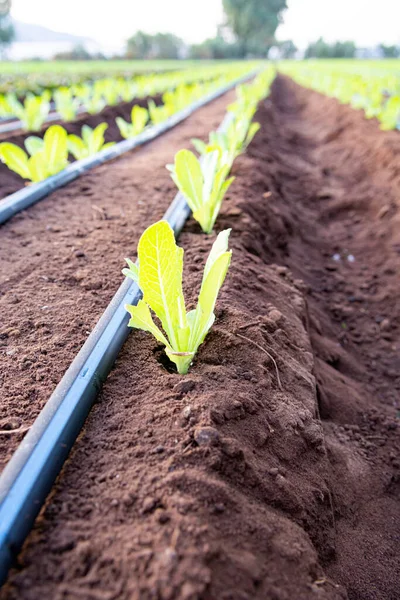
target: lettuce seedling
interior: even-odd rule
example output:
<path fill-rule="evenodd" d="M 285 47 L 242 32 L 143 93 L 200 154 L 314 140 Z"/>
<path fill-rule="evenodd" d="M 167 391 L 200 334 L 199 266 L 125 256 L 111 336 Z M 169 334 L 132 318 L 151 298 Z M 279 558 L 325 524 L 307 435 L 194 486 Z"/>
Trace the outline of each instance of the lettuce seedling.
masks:
<path fill-rule="evenodd" d="M 176 245 L 174 233 L 167 221 L 160 221 L 147 228 L 140 238 L 138 246 L 138 263 L 135 264 L 127 259 L 128 267 L 123 270 L 124 274 L 137 282 L 144 296 L 136 306 L 125 305 L 131 317 L 128 326 L 149 332 L 166 347 L 166 352 L 171 361 L 175 363 L 179 373 L 186 374 L 199 347 L 203 342 L 215 319 L 214 310 L 219 291 L 225 279 L 231 261 L 231 253 L 228 249 L 228 241 L 230 229 L 221 232 L 214 243 L 206 263 L 196 309 L 186 312 L 182 287 L 183 258 L 184 250 Z M 153 320 L 150 308 L 160 320 L 165 335 Z"/>
<path fill-rule="evenodd" d="M 25 146 L 31 157 L 25 151 L 14 144 L 6 142 L 0 143 L 0 160 L 6 164 L 9 168 L 18 174 L 23 178 L 35 182 L 41 181 L 52 175 L 56 174 L 67 166 L 68 162 L 67 137 L 67 133 L 64 128 L 58 125 L 53 125 L 46 130 L 43 140 L 35 136 L 31 136 L 25 140 Z"/>
<path fill-rule="evenodd" d="M 56 89 L 54 93 L 54 98 L 56 110 L 61 116 L 63 120 L 67 122 L 72 121 L 75 119 L 80 102 L 78 98 L 73 95 L 71 88 L 65 87 L 61 87 Z"/>
<path fill-rule="evenodd" d="M 158 124 L 164 122 L 172 114 L 169 106 L 164 104 L 164 105 L 157 106 L 153 100 L 149 100 L 148 107 L 150 119 L 154 124 Z"/>
<path fill-rule="evenodd" d="M 133 98 L 137 97 L 138 91 L 138 87 L 135 81 L 126 80 L 122 80 L 118 82 L 118 90 L 120 98 L 125 102 L 131 102 Z"/>
<path fill-rule="evenodd" d="M 119 89 L 118 82 L 110 78 L 109 78 L 96 81 L 94 85 L 94 90 L 95 94 L 100 94 L 105 98 L 106 104 L 110 106 L 114 106 L 118 104 L 120 100 L 119 93 Z"/>
<path fill-rule="evenodd" d="M 107 123 L 100 123 L 94 130 L 87 125 L 83 125 L 81 130 L 82 138 L 74 134 L 68 135 L 68 141 L 67 143 L 69 152 L 73 155 L 75 159 L 79 160 L 83 159 L 109 147 L 113 146 L 115 142 L 104 143 L 104 133 L 108 127 Z"/>
<path fill-rule="evenodd" d="M 85 102 L 84 101 L 84 106 L 87 112 L 92 115 L 97 114 L 102 111 L 106 104 L 105 98 L 97 93 L 94 94 L 89 96 Z"/>
<path fill-rule="evenodd" d="M 221 164 L 220 152 L 216 150 L 206 153 L 200 162 L 190 150 L 181 150 L 175 156 L 175 165 L 167 165 L 173 180 L 181 192 L 185 197 L 194 217 L 199 223 L 204 233 L 211 233 L 220 210 L 224 196 L 235 177 L 226 179 L 230 169 L 230 164 Z"/>
<path fill-rule="evenodd" d="M 173 113 L 183 109 L 191 102 L 191 85 L 180 84 L 174 89 L 168 90 L 164 93 L 162 97 L 164 105 L 168 106 L 170 111 Z"/>
<path fill-rule="evenodd" d="M 147 123 L 148 119 L 148 113 L 147 109 L 136 105 L 132 108 L 131 115 L 131 123 L 126 122 L 122 117 L 117 117 L 116 122 L 119 129 L 122 137 L 126 139 L 134 137 L 141 133 L 144 129 Z"/>
<path fill-rule="evenodd" d="M 11 94 L 3 95 L 5 94 L 0 94 L 0 116 L 2 117 L 6 117 L 13 116 L 13 111 L 11 105 L 9 101 L 9 98 L 15 96 L 15 94 Z"/>
<path fill-rule="evenodd" d="M 13 114 L 21 121 L 22 128 L 28 131 L 39 131 L 46 120 L 50 109 L 50 95 L 48 92 L 44 92 L 41 96 L 36 96 L 32 94 L 28 94 L 23 104 L 17 100 L 16 96 L 13 96 L 8 99 Z"/>
<path fill-rule="evenodd" d="M 209 136 L 209 140 L 208 144 L 199 139 L 193 138 L 192 142 L 199 154 L 203 155 L 216 150 L 219 151 L 223 163 L 231 167 L 236 157 L 245 152 L 245 151 L 260 128 L 260 123 L 250 123 L 246 117 L 238 117 L 232 121 L 228 128 L 227 132 L 211 132 Z"/>
<path fill-rule="evenodd" d="M 394 129 L 400 129 L 400 95 L 394 96 L 389 98 L 385 104 L 379 116 L 381 123 L 381 129 L 385 130 Z"/>

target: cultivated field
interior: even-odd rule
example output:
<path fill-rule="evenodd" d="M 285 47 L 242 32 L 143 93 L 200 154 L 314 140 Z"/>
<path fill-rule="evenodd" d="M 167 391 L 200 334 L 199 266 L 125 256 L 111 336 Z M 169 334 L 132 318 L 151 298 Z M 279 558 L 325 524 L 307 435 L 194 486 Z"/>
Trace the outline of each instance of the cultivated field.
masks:
<path fill-rule="evenodd" d="M 0 547 L 2 587 L 0 600 L 74 599 L 97 600 L 311 600 L 396 600 L 400 583 L 398 563 L 399 518 L 400 270 L 400 61 L 305 61 L 214 63 L 78 63 L 80 68 L 20 65 L 33 73 L 32 80 L 7 75 L 2 82 L 0 137 L 0 382 Z"/>

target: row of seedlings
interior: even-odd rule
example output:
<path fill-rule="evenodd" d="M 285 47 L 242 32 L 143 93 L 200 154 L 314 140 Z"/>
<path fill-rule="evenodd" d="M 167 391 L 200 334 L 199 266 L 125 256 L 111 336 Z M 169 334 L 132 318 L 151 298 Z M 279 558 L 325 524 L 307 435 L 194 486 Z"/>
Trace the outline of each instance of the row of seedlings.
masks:
<path fill-rule="evenodd" d="M 0 532 L 0 585 L 5 580 L 9 566 L 28 533 L 37 514 L 82 426 L 102 382 L 107 375 L 128 333 L 127 324 L 150 332 L 165 345 L 168 354 L 181 374 L 187 372 L 197 351 L 213 324 L 215 303 L 229 267 L 232 252 L 227 248 L 230 228 L 220 233 L 215 240 L 206 264 L 196 310 L 186 312 L 182 288 L 183 250 L 176 245 L 172 227 L 179 231 L 182 225 L 177 225 L 176 217 L 182 224 L 189 214 L 189 205 L 204 231 L 215 223 L 225 193 L 232 180 L 228 175 L 235 157 L 245 149 L 259 126 L 251 123 L 258 101 L 267 94 L 273 74 L 269 72 L 259 76 L 251 86 L 238 86 L 238 100 L 230 107 L 231 119 L 225 119 L 230 125 L 224 137 L 215 132 L 210 135 L 210 143 L 201 148 L 202 158 L 200 162 L 191 152 L 192 162 L 180 169 L 181 150 L 175 158 L 175 164 L 170 167 L 172 174 L 187 201 L 179 193 L 165 215 L 165 220 L 154 224 L 143 233 L 139 242 L 137 263 L 128 260 L 128 268 L 124 272 L 126 279 L 96 327 L 66 373 L 4 471 L 0 483 L 0 509 L 2 524 Z M 154 322 L 151 311 L 157 316 L 164 331 Z M 199 148 L 198 140 L 193 143 Z"/>
<path fill-rule="evenodd" d="M 179 374 L 186 374 L 199 348 L 213 324 L 215 319 L 214 309 L 220 289 L 225 279 L 231 260 L 231 252 L 228 248 L 228 241 L 231 229 L 221 231 L 213 244 L 205 266 L 196 309 L 186 312 L 182 285 L 183 261 L 184 250 L 176 245 L 173 231 L 167 221 L 161 220 L 146 229 L 139 240 L 136 263 L 126 258 L 128 267 L 123 270 L 124 275 L 137 283 L 143 294 L 137 305 L 127 305 L 126 309 L 130 315 L 129 326 L 149 332 L 164 346 L 168 357 L 175 364 Z M 173 180 L 185 198 L 203 232 L 208 234 L 212 232 L 225 195 L 235 177 L 228 177 L 234 160 L 245 150 L 261 126 L 252 122 L 258 102 L 268 94 L 271 81 L 271 72 L 263 72 L 252 84 L 237 86 L 238 100 L 228 108 L 233 117 L 226 133 L 211 132 L 208 144 L 196 139 L 192 142 L 202 158 L 198 158 L 190 150 L 182 150 L 177 153 L 173 165 L 167 165 Z M 155 314 L 162 327 L 162 331 L 153 319 L 151 311 Z"/>
<path fill-rule="evenodd" d="M 376 118 L 380 123 L 380 129 L 385 130 L 400 129 L 400 86 L 398 74 L 394 71 L 386 73 L 382 72 L 376 73 L 372 71 L 347 70 L 343 64 L 339 67 L 332 66 L 327 62 L 308 65 L 298 64 L 281 65 L 280 70 L 289 75 L 298 83 L 303 86 L 317 91 L 334 98 L 345 104 L 349 104 L 356 109 L 362 109 L 367 119 Z"/>
<path fill-rule="evenodd" d="M 161 93 L 169 89 L 173 89 L 186 85 L 195 85 L 202 81 L 212 83 L 244 68 L 232 67 L 222 72 L 220 67 L 213 67 L 197 69 L 191 72 L 186 71 L 162 74 L 154 74 L 141 76 L 133 79 L 115 78 L 104 78 L 91 83 L 83 83 L 76 85 L 59 87 L 52 92 L 47 90 L 37 95 L 29 92 L 24 100 L 19 100 L 16 93 L 0 94 L 0 118 L 11 119 L 15 118 L 19 120 L 18 127 L 29 132 L 39 131 L 45 122 L 54 117 L 60 117 L 66 122 L 73 121 L 79 113 L 99 114 L 106 106 L 115 106 L 121 102 L 131 102 L 136 98 L 143 98 Z M 56 110 L 56 115 L 51 115 L 50 110 Z"/>
<path fill-rule="evenodd" d="M 52 125 L 46 130 L 43 139 L 37 136 L 29 136 L 24 142 L 25 150 L 10 142 L 0 142 L 0 160 L 24 179 L 34 183 L 42 181 L 66 168 L 69 163 L 69 154 L 77 161 L 92 156 L 116 143 L 114 142 L 105 143 L 104 135 L 108 127 L 108 123 L 101 123 L 94 129 L 84 124 L 81 130 L 81 137 L 74 134 L 68 134 L 64 127 L 60 125 Z M 115 118 L 122 138 L 130 139 L 140 134 L 147 126 L 160 124 L 195 101 L 211 92 L 221 84 L 221 79 L 208 82 L 192 84 L 181 84 L 174 89 L 166 91 L 163 95 L 163 102 L 158 107 L 153 100 L 149 100 L 147 109 L 138 105 L 134 105 L 131 111 L 131 121 L 127 122 L 120 117 Z M 227 79 L 231 79 L 232 72 Z"/>

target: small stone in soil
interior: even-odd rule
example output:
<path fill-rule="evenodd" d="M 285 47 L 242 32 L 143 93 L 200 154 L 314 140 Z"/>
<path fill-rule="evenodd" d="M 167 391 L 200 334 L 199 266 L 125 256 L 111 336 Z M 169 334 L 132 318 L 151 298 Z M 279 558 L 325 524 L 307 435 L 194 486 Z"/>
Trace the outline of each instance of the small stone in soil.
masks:
<path fill-rule="evenodd" d="M 156 515 L 157 519 L 160 524 L 164 524 L 170 521 L 170 515 L 165 511 L 160 509 L 156 511 Z"/>
<path fill-rule="evenodd" d="M 212 427 L 207 426 L 205 427 L 197 428 L 194 433 L 194 438 L 196 442 L 199 446 L 208 446 L 216 444 L 219 440 L 219 433 L 216 429 Z"/>
<path fill-rule="evenodd" d="M 20 329 L 16 328 L 12 328 L 7 331 L 9 337 L 18 337 L 22 334 L 21 333 Z"/>
<path fill-rule="evenodd" d="M 191 407 L 192 406 L 187 405 L 189 406 L 185 406 L 182 411 L 182 416 L 184 419 L 188 419 L 191 415 L 192 410 Z"/>
<path fill-rule="evenodd" d="M 136 499 L 134 495 L 130 493 L 129 493 L 125 495 L 122 501 L 125 506 L 128 507 L 134 504 L 135 500 Z"/>
<path fill-rule="evenodd" d="M 195 388 L 196 382 L 192 379 L 185 379 L 185 380 L 178 382 L 174 387 L 174 391 L 177 393 L 182 394 L 186 394 L 191 391 Z"/>
<path fill-rule="evenodd" d="M 157 504 L 155 499 L 149 496 L 144 499 L 142 507 L 142 512 L 143 514 L 146 513 L 153 511 Z"/>
<path fill-rule="evenodd" d="M 270 311 L 268 315 L 269 318 L 276 323 L 280 321 L 281 320 L 283 316 L 281 312 L 276 309 L 274 309 Z"/>
<path fill-rule="evenodd" d="M 21 422 L 17 419 L 10 419 L 5 422 L 4 422 L 0 425 L 0 429 L 7 430 L 14 430 L 19 429 L 20 425 L 21 427 Z"/>

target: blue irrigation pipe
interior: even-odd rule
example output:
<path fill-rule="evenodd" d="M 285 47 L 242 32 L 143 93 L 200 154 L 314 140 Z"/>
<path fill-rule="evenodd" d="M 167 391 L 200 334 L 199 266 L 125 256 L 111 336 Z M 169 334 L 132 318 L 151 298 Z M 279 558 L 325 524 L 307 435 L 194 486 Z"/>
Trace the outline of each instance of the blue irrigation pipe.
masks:
<path fill-rule="evenodd" d="M 198 100 L 176 113 L 160 124 L 148 127 L 140 134 L 133 138 L 122 141 L 107 149 L 101 151 L 93 156 L 75 162 L 59 173 L 41 182 L 33 184 L 12 194 L 0 202 L 0 226 L 16 214 L 34 204 L 48 195 L 53 191 L 76 179 L 83 173 L 97 166 L 113 159 L 129 151 L 154 139 L 186 119 L 194 112 L 222 95 L 237 85 L 255 76 L 261 69 L 256 69 L 222 87 Z"/>
<path fill-rule="evenodd" d="M 108 375 L 130 331 L 128 327 L 129 316 L 124 304 L 136 304 L 142 296 L 136 282 L 126 279 L 122 284 L 90 335 L 5 468 L 0 478 L 0 586 L 6 581 L 7 573 L 31 528 L 82 427 L 95 399 Z M 178 193 L 164 216 L 178 236 L 190 214 L 190 210 L 182 194 Z M 218 130 L 225 132 L 234 115 L 228 112 Z M 179 121 L 189 115 L 195 108 L 204 105 L 202 100 L 180 114 Z M 220 90 L 208 97 L 208 101 L 224 92 Z"/>

